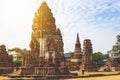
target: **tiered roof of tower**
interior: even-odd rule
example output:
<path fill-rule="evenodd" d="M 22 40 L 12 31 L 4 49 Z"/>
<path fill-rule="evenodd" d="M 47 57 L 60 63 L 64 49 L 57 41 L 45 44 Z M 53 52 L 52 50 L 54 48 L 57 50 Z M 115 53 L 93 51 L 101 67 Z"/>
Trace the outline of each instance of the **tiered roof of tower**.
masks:
<path fill-rule="evenodd" d="M 91 54 L 92 54 L 92 44 L 90 39 L 85 39 L 83 45 L 83 52 L 86 51 L 84 52 L 89 51 L 86 53 Z"/>
<path fill-rule="evenodd" d="M 75 44 L 75 48 L 74 52 L 75 56 L 81 55 L 81 46 L 79 38 L 79 34 L 77 33 L 76 43 Z"/>
<path fill-rule="evenodd" d="M 46 35 L 44 34 L 49 34 L 53 33 L 54 34 L 56 30 L 55 20 L 51 11 L 46 2 L 44 1 L 38 9 L 36 13 L 35 12 L 35 17 L 34 18 L 32 27 L 34 35 L 36 35 L 38 36 L 35 37 L 40 38 L 42 34 Z M 39 35 L 36 34 L 41 34 Z M 37 33 L 34 33 L 35 32 Z"/>

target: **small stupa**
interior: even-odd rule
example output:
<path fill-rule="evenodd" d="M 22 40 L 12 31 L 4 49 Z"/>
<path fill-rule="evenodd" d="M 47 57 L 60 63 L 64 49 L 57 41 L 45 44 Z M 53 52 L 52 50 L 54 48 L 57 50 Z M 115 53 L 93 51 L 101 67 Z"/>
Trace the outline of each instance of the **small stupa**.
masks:
<path fill-rule="evenodd" d="M 14 65 L 12 60 L 13 59 L 9 57 L 7 51 L 6 50 L 6 46 L 4 45 L 0 45 L 0 74 L 7 74 L 12 72 L 13 68 L 12 68 Z"/>
<path fill-rule="evenodd" d="M 82 65 L 82 57 L 81 46 L 79 36 L 78 32 L 77 35 L 75 46 L 74 53 L 74 57 L 71 58 L 71 65 L 70 63 L 71 67 L 69 69 L 73 71 L 74 70 L 79 70 L 80 68 L 81 63 Z"/>

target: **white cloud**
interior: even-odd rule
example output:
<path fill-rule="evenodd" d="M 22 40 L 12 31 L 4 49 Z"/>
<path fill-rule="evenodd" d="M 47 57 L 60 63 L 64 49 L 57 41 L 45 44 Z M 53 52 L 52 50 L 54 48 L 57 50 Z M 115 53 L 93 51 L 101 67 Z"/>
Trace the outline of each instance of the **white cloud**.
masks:
<path fill-rule="evenodd" d="M 92 41 L 94 51 L 100 51 L 105 52 L 110 49 L 115 42 L 117 33 L 118 34 L 120 34 L 120 22 L 119 24 L 120 19 L 120 15 L 116 15 L 120 13 L 115 14 L 111 12 L 120 12 L 120 5 L 119 7 L 120 1 L 118 0 L 46 0 L 53 13 L 53 15 L 55 18 L 57 27 L 60 27 L 61 30 L 63 35 L 65 52 L 72 50 L 74 50 L 74 46 L 76 37 L 76 34 L 79 33 L 80 35 L 81 44 L 83 44 L 83 40 L 86 38 L 90 38 Z M 17 46 L 18 47 L 24 47 L 29 48 L 29 45 L 31 33 L 31 28 L 32 22 L 34 15 L 35 11 L 37 11 L 37 10 L 40 5 L 42 1 L 43 0 L 3 0 L 1 1 L 0 2 L 0 14 L 1 12 L 0 19 L 0 35 L 1 37 L 0 44 L 3 43 L 9 48 Z M 107 16 L 104 17 L 106 11 L 108 11 L 108 12 Z"/>

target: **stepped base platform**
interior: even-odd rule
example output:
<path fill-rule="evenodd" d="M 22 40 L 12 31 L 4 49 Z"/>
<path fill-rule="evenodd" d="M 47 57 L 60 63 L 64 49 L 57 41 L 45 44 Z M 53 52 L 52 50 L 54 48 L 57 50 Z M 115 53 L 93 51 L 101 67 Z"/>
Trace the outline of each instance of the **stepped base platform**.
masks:
<path fill-rule="evenodd" d="M 18 67 L 14 68 L 13 74 L 22 75 L 39 75 L 43 76 L 50 75 L 64 75 L 69 74 L 69 72 L 67 68 L 68 67 L 62 66 L 64 67 Z"/>
<path fill-rule="evenodd" d="M 44 76 L 40 75 L 15 75 L 11 74 L 7 76 L 12 79 L 19 79 L 26 78 L 33 79 L 46 80 L 56 80 L 57 78 L 57 80 L 61 79 L 72 78 L 74 76 L 70 75 L 48 75 Z M 76 75 L 76 77 L 77 77 L 77 76 Z"/>
<path fill-rule="evenodd" d="M 12 73 L 13 72 L 13 68 L 11 67 L 0 67 L 0 74 L 5 74 Z"/>
<path fill-rule="evenodd" d="M 8 76 L 11 80 L 16 80 L 21 79 L 19 80 L 24 80 L 24 78 L 26 78 L 30 80 L 59 80 L 66 79 L 79 78 L 86 78 L 95 77 L 106 76 L 119 75 L 120 75 L 120 73 L 115 73 L 117 74 L 93 74 L 82 76 L 72 75 L 74 74 L 66 75 L 48 75 L 44 76 L 38 75 L 16 75 L 12 74 L 6 75 L 4 76 Z"/>
<path fill-rule="evenodd" d="M 85 67 L 85 71 L 91 72 L 95 72 L 98 71 L 98 67 L 96 66 L 97 65 L 91 62 L 89 63 L 87 63 Z"/>

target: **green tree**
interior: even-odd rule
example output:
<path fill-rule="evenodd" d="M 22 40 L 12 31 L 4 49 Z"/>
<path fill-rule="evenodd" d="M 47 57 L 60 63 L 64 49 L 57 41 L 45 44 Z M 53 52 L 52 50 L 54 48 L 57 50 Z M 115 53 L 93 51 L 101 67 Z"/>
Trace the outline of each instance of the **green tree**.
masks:
<path fill-rule="evenodd" d="M 28 54 L 30 52 L 26 49 L 14 48 L 10 49 L 7 50 L 9 51 L 15 51 L 20 55 L 19 58 L 18 58 L 15 60 L 14 60 L 12 55 L 8 57 L 11 57 L 16 67 L 17 66 L 21 66 L 22 62 L 22 58 Z"/>
<path fill-rule="evenodd" d="M 116 43 L 112 48 L 113 51 L 117 51 L 120 50 L 120 35 L 117 35 L 116 39 L 117 37 L 117 42 Z"/>
<path fill-rule="evenodd" d="M 70 51 L 67 53 L 71 56 L 69 57 L 74 57 L 74 52 Z"/>
<path fill-rule="evenodd" d="M 105 65 L 104 64 L 103 58 L 104 59 L 105 58 L 104 54 L 100 52 L 97 52 L 93 54 L 93 61 L 99 66 Z"/>
<path fill-rule="evenodd" d="M 117 51 L 120 50 L 120 45 L 114 45 L 112 48 L 113 51 Z"/>
<path fill-rule="evenodd" d="M 24 56 L 28 54 L 30 52 L 26 49 L 22 49 L 21 51 L 21 55 Z"/>
<path fill-rule="evenodd" d="M 17 59 L 14 61 L 15 66 L 21 66 L 22 65 L 22 61 Z"/>
<path fill-rule="evenodd" d="M 102 54 L 104 55 L 104 59 L 108 59 L 109 58 L 109 54 L 108 53 L 106 54 Z"/>
<path fill-rule="evenodd" d="M 120 42 L 120 35 L 117 35 L 117 42 Z"/>
<path fill-rule="evenodd" d="M 30 52 L 28 50 L 24 48 L 25 49 L 21 49 L 16 47 L 17 48 L 8 49 L 8 51 L 15 51 L 19 53 L 20 53 L 20 55 L 24 56 L 28 54 Z"/>

